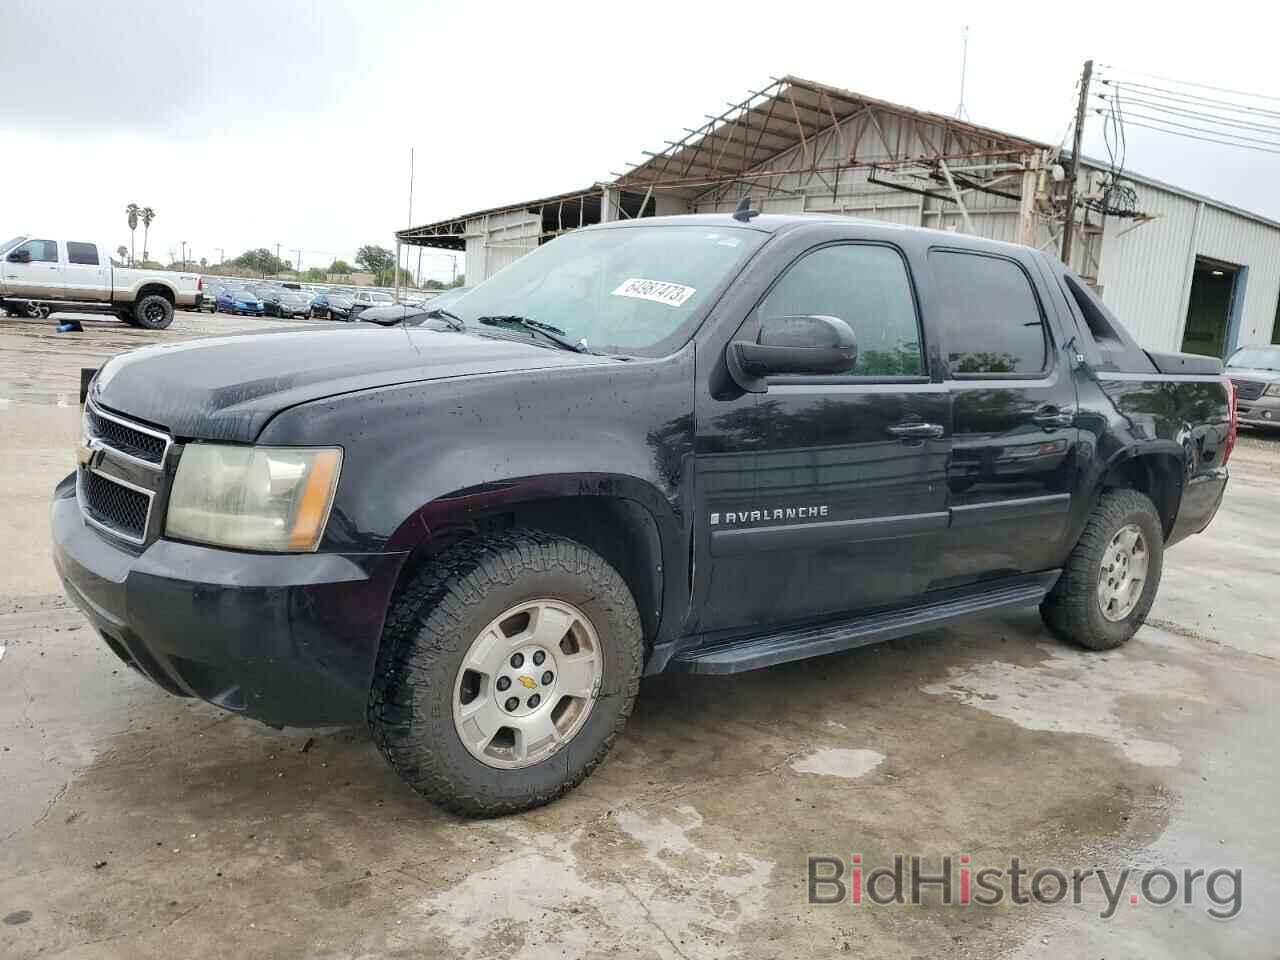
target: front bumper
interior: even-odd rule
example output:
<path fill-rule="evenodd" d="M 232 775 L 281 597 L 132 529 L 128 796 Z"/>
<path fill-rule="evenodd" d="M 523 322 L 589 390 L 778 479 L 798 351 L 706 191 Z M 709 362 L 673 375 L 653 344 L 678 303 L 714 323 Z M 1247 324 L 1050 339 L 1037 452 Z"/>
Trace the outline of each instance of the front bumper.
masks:
<path fill-rule="evenodd" d="M 1251 400 L 1237 399 L 1237 406 L 1238 419 L 1240 423 L 1252 426 L 1261 426 L 1280 427 L 1280 398 L 1264 396 Z"/>
<path fill-rule="evenodd" d="M 403 554 L 265 554 L 245 553 L 159 539 L 138 553 L 119 546 L 84 523 L 76 500 L 74 474 L 57 485 L 51 510 L 54 561 L 67 593 L 118 656 L 171 694 L 199 698 L 274 726 L 314 726 L 362 722 L 386 611 Z"/>

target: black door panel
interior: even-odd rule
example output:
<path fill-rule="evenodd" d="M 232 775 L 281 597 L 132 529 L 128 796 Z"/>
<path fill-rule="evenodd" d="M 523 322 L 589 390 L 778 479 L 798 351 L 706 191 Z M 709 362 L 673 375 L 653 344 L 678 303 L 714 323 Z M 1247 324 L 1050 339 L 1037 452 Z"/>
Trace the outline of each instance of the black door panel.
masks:
<path fill-rule="evenodd" d="M 1054 567 L 1061 562 L 1072 490 L 1076 485 L 1078 430 L 1074 425 L 1076 393 L 1067 358 L 1057 350 L 1043 294 L 1032 272 L 1014 258 L 935 250 L 928 256 L 934 280 L 941 294 L 939 333 L 947 360 L 954 432 L 947 482 L 952 521 L 933 587 L 950 587 L 983 578 L 1032 572 Z"/>

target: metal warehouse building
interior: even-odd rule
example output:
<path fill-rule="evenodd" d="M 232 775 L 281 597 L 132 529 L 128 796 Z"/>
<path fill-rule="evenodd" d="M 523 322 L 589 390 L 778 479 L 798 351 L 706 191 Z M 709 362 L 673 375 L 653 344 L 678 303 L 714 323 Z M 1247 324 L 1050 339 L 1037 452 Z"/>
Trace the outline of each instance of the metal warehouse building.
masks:
<path fill-rule="evenodd" d="M 745 194 L 764 213 L 834 213 L 974 234 L 1060 252 L 1067 204 L 1066 162 L 1055 147 L 937 114 L 926 113 L 791 76 L 776 81 L 674 140 L 612 180 L 544 198 L 483 210 L 397 232 L 399 243 L 465 251 L 467 281 L 477 283 L 560 233 L 609 220 L 673 214 L 731 211 Z M 1078 170 L 1072 267 L 1094 286 L 1144 347 L 1224 356 L 1237 346 L 1280 339 L 1280 223 L 1083 157 Z"/>

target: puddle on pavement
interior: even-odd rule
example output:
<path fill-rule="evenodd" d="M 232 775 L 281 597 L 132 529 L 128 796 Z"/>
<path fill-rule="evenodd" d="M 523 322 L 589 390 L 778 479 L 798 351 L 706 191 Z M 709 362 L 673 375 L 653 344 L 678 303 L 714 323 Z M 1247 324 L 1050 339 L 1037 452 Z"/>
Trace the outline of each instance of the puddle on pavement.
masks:
<path fill-rule="evenodd" d="M 1084 652 L 1042 643 L 1039 647 L 1049 658 L 1036 666 L 1023 666 L 998 660 L 948 669 L 948 680 L 923 686 L 923 692 L 949 698 L 1007 720 L 1029 730 L 1083 734 L 1101 738 L 1118 748 L 1129 761 L 1148 767 L 1178 766 L 1182 755 L 1172 743 L 1145 738 L 1123 721 L 1121 699 L 1134 696 L 1165 697 L 1203 703 L 1197 675 L 1185 668 L 1131 656 L 1119 650 L 1109 653 Z"/>
<path fill-rule="evenodd" d="M 791 762 L 791 769 L 798 773 L 837 777 L 847 779 L 859 779 L 877 768 L 885 759 L 885 755 L 873 750 L 863 749 L 824 748 L 815 750 L 803 757 Z"/>

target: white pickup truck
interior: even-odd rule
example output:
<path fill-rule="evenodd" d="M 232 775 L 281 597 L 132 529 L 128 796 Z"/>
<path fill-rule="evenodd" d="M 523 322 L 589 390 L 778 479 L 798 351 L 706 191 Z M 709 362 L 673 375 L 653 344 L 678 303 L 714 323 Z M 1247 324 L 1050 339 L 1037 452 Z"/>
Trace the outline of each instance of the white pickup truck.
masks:
<path fill-rule="evenodd" d="M 204 285 L 199 274 L 125 268 L 112 258 L 106 245 L 91 242 L 55 240 L 22 235 L 0 244 L 0 306 L 9 313 L 46 314 L 53 310 L 112 314 L 133 325 L 149 329 L 164 329 L 171 324 L 176 307 L 197 307 Z"/>

